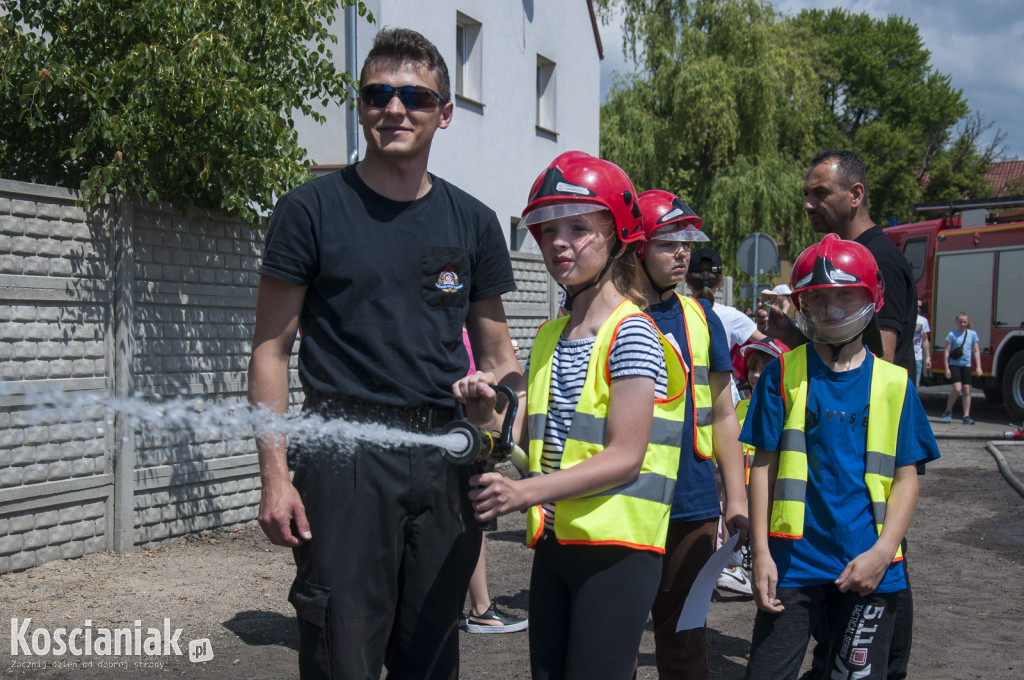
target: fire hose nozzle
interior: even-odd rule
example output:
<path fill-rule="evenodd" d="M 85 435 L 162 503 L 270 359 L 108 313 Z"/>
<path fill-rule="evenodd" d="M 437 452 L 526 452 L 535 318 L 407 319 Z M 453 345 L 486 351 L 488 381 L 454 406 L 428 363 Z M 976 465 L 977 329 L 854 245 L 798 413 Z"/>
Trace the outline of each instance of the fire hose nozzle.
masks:
<path fill-rule="evenodd" d="M 446 435 L 461 435 L 457 444 L 450 444 L 458 448 L 442 447 L 441 455 L 447 462 L 457 465 L 463 465 L 471 463 L 497 463 L 506 460 L 517 446 L 512 441 L 512 428 L 518 409 L 518 397 L 510 387 L 503 385 L 494 385 L 495 391 L 506 395 L 509 401 L 501 433 L 495 433 L 484 430 L 466 419 L 461 402 L 456 403 L 457 419 L 447 424 L 441 431 Z"/>

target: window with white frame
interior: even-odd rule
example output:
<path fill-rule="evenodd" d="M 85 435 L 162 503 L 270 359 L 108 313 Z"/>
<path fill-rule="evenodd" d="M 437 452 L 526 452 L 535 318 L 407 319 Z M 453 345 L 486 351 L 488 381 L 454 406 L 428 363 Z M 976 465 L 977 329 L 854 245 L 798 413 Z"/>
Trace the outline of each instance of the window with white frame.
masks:
<path fill-rule="evenodd" d="M 476 103 L 482 103 L 482 24 L 458 11 L 456 19 L 456 57 L 455 80 L 455 95 Z"/>
<path fill-rule="evenodd" d="M 538 54 L 537 58 L 536 75 L 537 99 L 536 112 L 536 126 L 541 130 L 546 132 L 555 133 L 556 129 L 556 100 L 555 95 L 556 89 L 555 66 L 554 62 Z"/>

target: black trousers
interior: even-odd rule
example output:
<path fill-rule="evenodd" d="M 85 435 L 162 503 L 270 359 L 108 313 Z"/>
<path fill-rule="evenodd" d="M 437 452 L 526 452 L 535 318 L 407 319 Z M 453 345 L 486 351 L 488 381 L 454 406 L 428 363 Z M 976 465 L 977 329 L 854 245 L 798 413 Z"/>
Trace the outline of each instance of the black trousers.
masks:
<path fill-rule="evenodd" d="M 907 587 L 897 593 L 897 610 L 889 656 L 887 680 L 904 680 L 907 676 L 913 633 L 913 596 L 911 586 L 909 564 L 907 557 L 907 543 L 904 539 L 902 546 L 904 555 L 903 566 Z M 812 652 L 812 667 L 799 680 L 823 680 L 827 677 L 825 672 L 828 649 L 829 634 L 826 621 L 822 620 L 814 630 L 813 635 L 815 642 Z"/>
<path fill-rule="evenodd" d="M 746 676 L 747 680 L 780 680 L 797 678 L 812 631 L 820 620 L 825 620 L 830 634 L 824 675 L 832 680 L 869 678 L 879 680 L 886 678 L 893 627 L 896 616 L 898 593 L 874 594 L 864 597 L 852 592 L 842 593 L 833 583 L 806 587 L 777 589 L 777 595 L 785 609 L 777 615 L 758 610 L 756 615 Z"/>
<path fill-rule="evenodd" d="M 289 598 L 296 610 L 300 635 L 299 661 L 301 678 L 378 680 L 384 665 L 390 678 L 458 679 L 458 613 L 479 552 L 480 532 L 471 517 L 467 482 L 470 470 L 445 463 L 438 450 L 430 447 L 389 448 L 362 444 L 354 450 L 321 447 L 315 451 L 303 450 L 297 458 L 294 482 L 304 502 L 313 538 L 294 550 L 297 573 Z"/>
<path fill-rule="evenodd" d="M 537 543 L 531 577 L 529 602 L 530 618 L 529 637 L 532 680 L 627 680 L 631 677 L 643 631 L 658 585 L 661 569 L 661 556 L 654 553 L 617 546 L 560 545 L 551 536 L 545 536 Z"/>

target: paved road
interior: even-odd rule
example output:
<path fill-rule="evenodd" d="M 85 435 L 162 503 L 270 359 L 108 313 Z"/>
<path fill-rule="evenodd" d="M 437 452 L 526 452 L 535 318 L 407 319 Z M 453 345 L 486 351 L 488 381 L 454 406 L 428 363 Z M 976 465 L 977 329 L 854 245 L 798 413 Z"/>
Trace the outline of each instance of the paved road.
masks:
<path fill-rule="evenodd" d="M 972 390 L 972 417 L 977 421 L 974 426 L 964 425 L 961 420 L 962 410 L 959 401 L 953 408 L 954 419 L 952 424 L 943 423 L 941 418 L 950 390 L 949 385 L 937 385 L 928 387 L 920 387 L 919 393 L 937 437 L 967 437 L 990 440 L 1001 440 L 1004 432 L 1012 429 L 1007 411 L 1003 405 L 990 402 L 985 398 L 980 390 Z"/>

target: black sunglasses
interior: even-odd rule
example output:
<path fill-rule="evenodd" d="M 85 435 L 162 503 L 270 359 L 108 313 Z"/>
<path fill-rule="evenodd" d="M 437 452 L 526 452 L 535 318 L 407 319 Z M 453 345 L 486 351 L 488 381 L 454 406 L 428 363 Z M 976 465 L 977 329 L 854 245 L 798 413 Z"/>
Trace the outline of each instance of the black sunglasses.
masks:
<path fill-rule="evenodd" d="M 382 84 L 370 84 L 361 88 L 359 92 L 360 99 L 364 105 L 376 108 L 383 108 L 387 106 L 393 97 L 397 96 L 406 109 L 428 109 L 447 102 L 447 98 L 434 90 L 421 86 L 409 85 L 396 88 Z"/>

